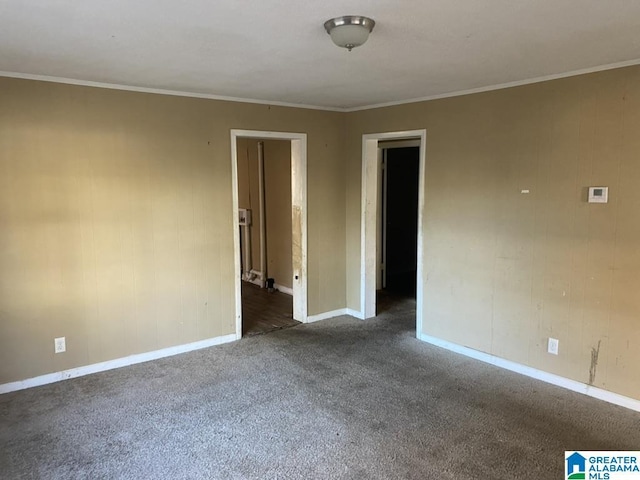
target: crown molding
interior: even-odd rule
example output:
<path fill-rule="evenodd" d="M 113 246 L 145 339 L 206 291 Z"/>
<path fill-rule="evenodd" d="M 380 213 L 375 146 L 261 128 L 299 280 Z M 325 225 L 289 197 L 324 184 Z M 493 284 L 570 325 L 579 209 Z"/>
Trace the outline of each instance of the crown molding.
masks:
<path fill-rule="evenodd" d="M 470 89 L 414 98 L 353 107 L 335 107 L 303 104 L 235 97 L 220 95 L 151 88 L 81 80 L 52 76 L 0 71 L 0 77 L 4 77 L 101 88 L 164 95 L 187 97 L 242 103 L 278 106 L 292 108 L 308 109 L 335 112 L 348 113 L 436 100 L 487 92 L 544 82 L 554 80 L 604 71 L 633 66 L 640 65 L 640 58 L 561 73 Z"/>
<path fill-rule="evenodd" d="M 13 72 L 0 71 L 0 77 L 4 77 L 47 82 L 91 87 L 154 94 L 185 97 L 206 99 L 223 101 L 286 107 L 293 108 L 308 109 L 338 112 L 345 112 L 344 108 L 322 106 L 263 100 L 202 93 L 180 91 L 156 88 L 141 87 L 119 84 L 107 83 L 74 79 L 61 77 Z"/>
<path fill-rule="evenodd" d="M 474 94 L 544 82 L 559 79 L 599 72 L 609 70 L 633 66 L 640 65 L 640 58 L 632 60 L 603 65 L 589 68 L 554 74 L 516 81 L 464 90 L 428 96 L 369 105 L 342 109 L 342 111 L 347 113 L 374 109 L 441 99 Z"/>

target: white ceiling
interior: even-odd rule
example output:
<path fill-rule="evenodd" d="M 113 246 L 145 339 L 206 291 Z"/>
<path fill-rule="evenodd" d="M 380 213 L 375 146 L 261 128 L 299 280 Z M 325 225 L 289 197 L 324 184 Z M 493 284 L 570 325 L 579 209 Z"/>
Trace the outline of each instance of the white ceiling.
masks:
<path fill-rule="evenodd" d="M 6 75 L 51 77 L 260 101 L 348 109 L 436 96 L 557 75 L 613 64 L 640 63 L 640 0 L 207 0 L 0 0 L 0 70 Z M 323 28 L 324 20 L 346 14 L 368 15 L 378 22 L 368 42 L 350 53 L 333 45 Z"/>

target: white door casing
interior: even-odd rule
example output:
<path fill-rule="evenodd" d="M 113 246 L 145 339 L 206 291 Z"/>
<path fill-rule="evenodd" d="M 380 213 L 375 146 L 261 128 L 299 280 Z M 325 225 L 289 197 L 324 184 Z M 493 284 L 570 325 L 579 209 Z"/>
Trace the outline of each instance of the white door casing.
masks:
<path fill-rule="evenodd" d="M 233 228 L 235 279 L 235 306 L 236 338 L 242 338 L 242 314 L 240 248 L 238 208 L 239 206 L 237 169 L 237 138 L 246 138 L 282 140 L 291 140 L 291 184 L 292 206 L 292 263 L 293 277 L 292 281 L 293 299 L 293 318 L 304 323 L 308 322 L 307 301 L 307 163 L 307 135 L 302 133 L 277 132 L 231 129 L 232 191 Z"/>
<path fill-rule="evenodd" d="M 416 297 L 416 335 L 420 335 L 422 331 L 423 295 L 424 247 L 423 222 L 425 199 L 426 134 L 426 130 L 417 130 L 371 134 L 365 134 L 362 138 L 362 187 L 361 210 L 361 271 L 360 314 L 362 318 L 370 318 L 376 316 L 376 299 L 377 267 L 377 255 L 379 251 L 378 241 L 379 234 L 378 217 L 380 157 L 378 146 L 379 141 L 406 139 L 420 139 L 419 166 L 418 223 Z"/>

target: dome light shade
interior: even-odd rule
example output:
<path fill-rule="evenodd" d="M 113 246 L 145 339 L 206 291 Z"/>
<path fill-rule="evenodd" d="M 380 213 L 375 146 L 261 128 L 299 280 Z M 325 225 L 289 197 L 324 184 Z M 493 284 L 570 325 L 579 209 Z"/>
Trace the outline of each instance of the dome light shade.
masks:
<path fill-rule="evenodd" d="M 332 40 L 337 46 L 350 50 L 363 44 L 367 41 L 369 34 L 373 29 L 375 25 L 375 21 L 367 17 L 361 16 L 343 16 L 328 20 L 324 24 L 325 29 L 330 36 Z"/>

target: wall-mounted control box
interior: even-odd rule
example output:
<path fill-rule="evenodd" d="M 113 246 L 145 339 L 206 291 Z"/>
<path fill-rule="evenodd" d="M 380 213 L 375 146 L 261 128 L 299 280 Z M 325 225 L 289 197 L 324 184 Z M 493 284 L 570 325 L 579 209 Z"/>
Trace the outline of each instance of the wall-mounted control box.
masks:
<path fill-rule="evenodd" d="M 251 210 L 249 209 L 243 209 L 241 207 L 238 211 L 239 225 L 244 226 L 250 226 L 251 224 Z"/>
<path fill-rule="evenodd" d="M 589 187 L 589 191 L 588 200 L 589 203 L 608 203 L 608 187 Z"/>

